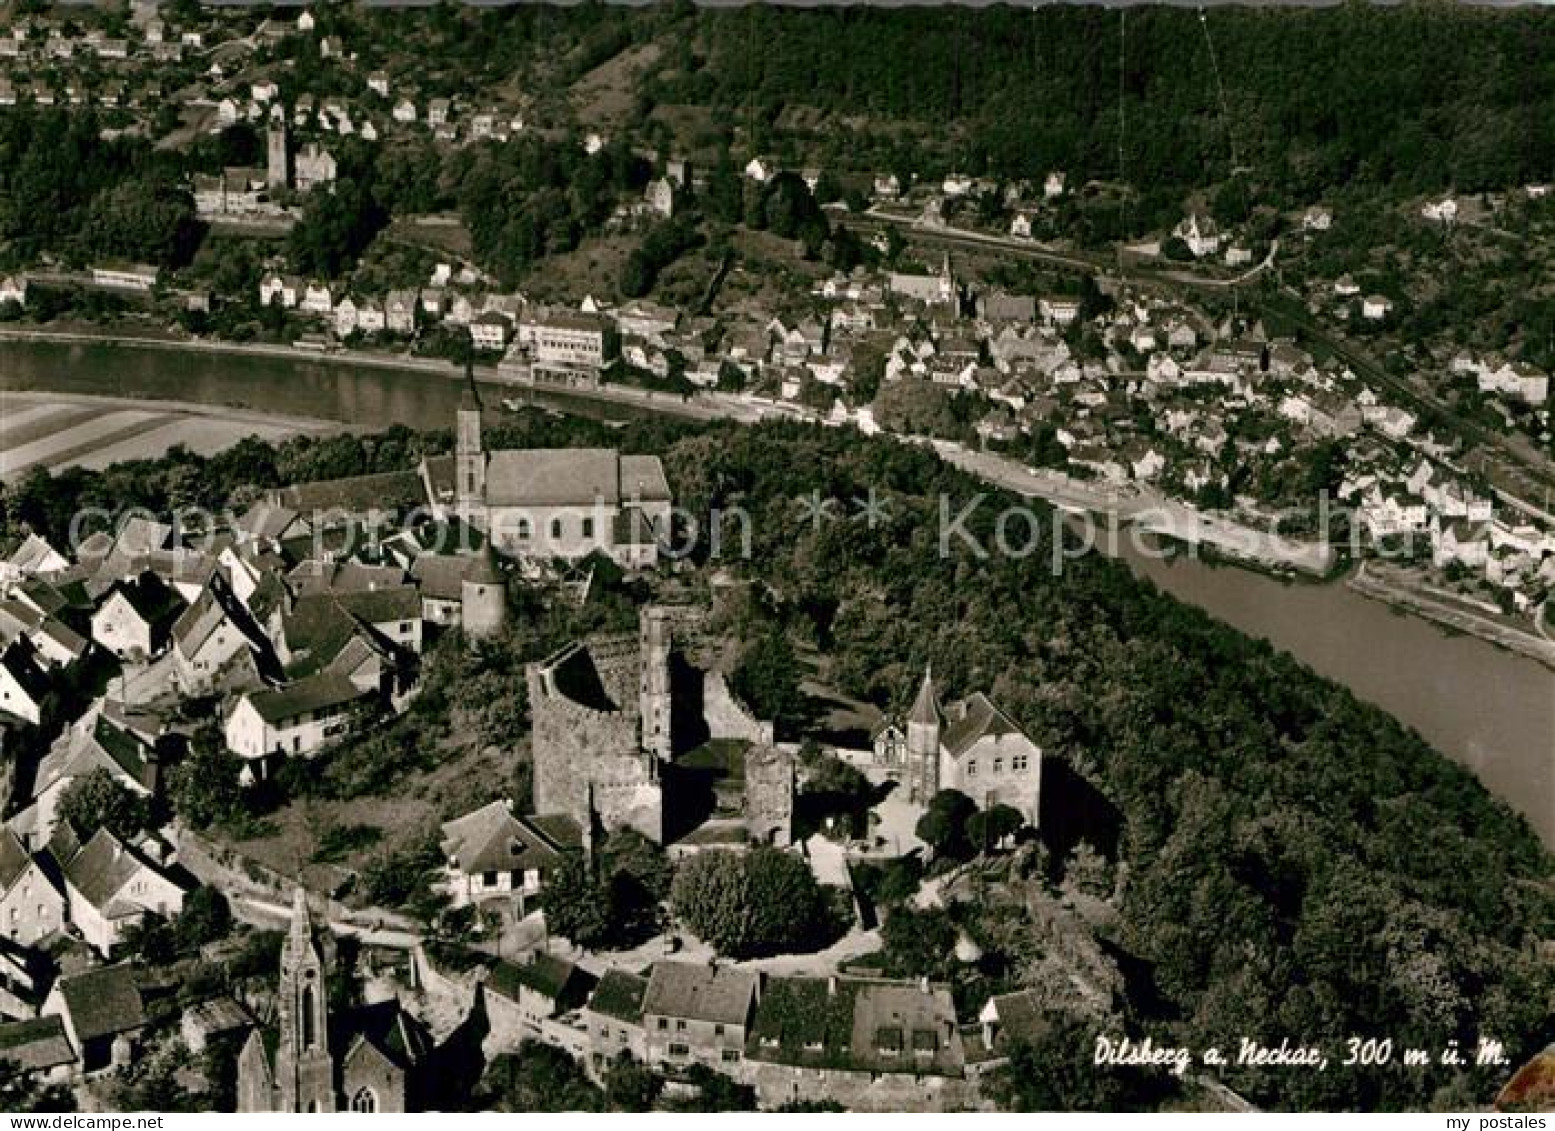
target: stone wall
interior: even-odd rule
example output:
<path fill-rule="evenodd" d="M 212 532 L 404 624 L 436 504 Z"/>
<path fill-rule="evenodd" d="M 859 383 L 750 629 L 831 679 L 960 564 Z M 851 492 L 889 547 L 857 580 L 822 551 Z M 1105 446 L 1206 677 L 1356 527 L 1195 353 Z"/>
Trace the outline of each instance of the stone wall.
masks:
<path fill-rule="evenodd" d="M 758 746 L 749 747 L 744 756 L 744 815 L 752 842 L 786 846 L 792 841 L 795 772 L 793 755 L 774 746 Z"/>
<path fill-rule="evenodd" d="M 770 746 L 774 741 L 773 723 L 758 720 L 733 696 L 722 673 L 715 670 L 707 672 L 704 677 L 703 708 L 710 738 L 742 740 L 754 744 Z"/>
<path fill-rule="evenodd" d="M 597 638 L 570 648 L 528 669 L 529 697 L 533 722 L 534 804 L 536 813 L 569 815 L 586 829 L 590 818 L 590 800 L 606 830 L 628 825 L 657 841 L 662 839 L 662 795 L 652 757 L 639 752 L 637 641 L 634 636 Z"/>
<path fill-rule="evenodd" d="M 864 1071 L 793 1066 L 748 1060 L 741 1075 L 754 1088 L 760 1105 L 766 1109 L 797 1101 L 832 1100 L 851 1111 L 872 1112 L 942 1112 L 987 1109 L 975 1082 L 956 1077 L 916 1076 L 909 1074 L 875 1074 Z"/>

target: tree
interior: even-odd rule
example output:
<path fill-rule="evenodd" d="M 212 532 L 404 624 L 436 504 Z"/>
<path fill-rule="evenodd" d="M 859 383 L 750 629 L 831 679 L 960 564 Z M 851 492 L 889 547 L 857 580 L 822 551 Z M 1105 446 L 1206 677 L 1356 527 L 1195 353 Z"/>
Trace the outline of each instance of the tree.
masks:
<path fill-rule="evenodd" d="M 547 929 L 587 949 L 598 948 L 610 938 L 611 920 L 608 892 L 603 891 L 582 856 L 570 853 L 550 874 L 543 895 Z"/>
<path fill-rule="evenodd" d="M 491 1064 L 487 1075 L 500 1110 L 514 1112 L 570 1112 L 603 1110 L 604 1096 L 574 1059 L 560 1048 L 526 1039 L 514 1053 L 503 1055 Z"/>
<path fill-rule="evenodd" d="M 64 1085 L 40 1083 L 33 1073 L 7 1057 L 0 1057 L 0 1110 L 10 1113 L 69 1113 L 77 1110 L 73 1095 Z"/>
<path fill-rule="evenodd" d="M 246 815 L 244 792 L 241 782 L 242 760 L 228 749 L 218 736 L 203 735 L 193 743 L 189 756 L 171 771 L 168 794 L 175 812 L 193 827 L 202 828 L 231 821 Z"/>
<path fill-rule="evenodd" d="M 340 178 L 331 192 L 317 192 L 310 194 L 300 216 L 289 237 L 289 248 L 293 262 L 301 272 L 336 278 L 353 264 L 388 220 L 387 215 L 366 187 L 353 180 Z"/>
<path fill-rule="evenodd" d="M 975 851 L 984 852 L 997 848 L 1008 837 L 1012 836 L 1027 824 L 1019 811 L 1008 805 L 996 804 L 985 810 L 973 814 L 966 820 L 966 838 Z"/>
<path fill-rule="evenodd" d="M 151 805 L 146 798 L 125 786 L 108 769 L 98 768 L 73 781 L 60 796 L 58 815 L 86 838 L 100 828 L 106 829 L 123 840 L 132 839 L 152 825 Z"/>
<path fill-rule="evenodd" d="M 610 1110 L 621 1112 L 647 1112 L 652 1110 L 661 1089 L 661 1081 L 649 1067 L 633 1057 L 630 1052 L 623 1050 L 610 1063 L 604 1073 L 605 1102 Z"/>
<path fill-rule="evenodd" d="M 1111 871 L 1105 858 L 1088 843 L 1082 840 L 1075 847 L 1065 866 L 1065 879 L 1074 885 L 1078 891 L 1100 898 L 1105 898 L 1111 894 L 1113 884 Z"/>
<path fill-rule="evenodd" d="M 916 835 L 932 848 L 936 857 L 961 858 L 968 854 L 967 823 L 977 811 L 975 803 L 964 794 L 952 789 L 945 789 L 935 794 L 925 812 L 919 819 L 915 828 Z"/>
<path fill-rule="evenodd" d="M 739 1083 L 703 1064 L 698 1063 L 690 1066 L 685 1075 L 686 1081 L 696 1089 L 693 1097 L 677 1098 L 668 1105 L 672 1110 L 691 1112 L 735 1112 L 756 1110 L 754 1088 Z"/>
<path fill-rule="evenodd" d="M 180 944 L 185 949 L 194 950 L 226 937 L 231 931 L 233 920 L 228 900 L 221 891 L 208 885 L 202 885 L 194 890 L 186 899 L 176 923 Z"/>
<path fill-rule="evenodd" d="M 692 932 L 726 956 L 743 958 L 814 949 L 830 940 L 837 926 L 829 900 L 802 858 L 764 845 L 744 854 L 720 849 L 697 854 L 681 865 L 671 888 L 671 901 L 676 915 Z"/>
<path fill-rule="evenodd" d="M 801 689 L 797 660 L 785 634 L 779 628 L 773 628 L 756 639 L 743 653 L 730 678 L 730 689 L 761 718 L 787 722 L 795 721 L 802 714 L 804 699 Z"/>
<path fill-rule="evenodd" d="M 1014 1041 L 1009 1064 L 990 1079 L 990 1093 L 1002 1109 L 1014 1111 L 1132 1111 L 1152 1109 L 1176 1087 L 1166 1073 L 1136 1067 L 1120 1066 L 1097 1067 L 1094 1058 L 1097 1037 L 1103 1034 L 1081 1019 L 1060 1015 L 1039 1035 Z"/>

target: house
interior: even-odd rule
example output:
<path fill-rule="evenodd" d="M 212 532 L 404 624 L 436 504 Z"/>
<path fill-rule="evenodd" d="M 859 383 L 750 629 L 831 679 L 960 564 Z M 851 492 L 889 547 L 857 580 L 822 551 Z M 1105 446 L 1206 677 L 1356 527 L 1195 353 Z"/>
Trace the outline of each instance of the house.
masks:
<path fill-rule="evenodd" d="M 665 218 L 673 216 L 675 203 L 675 184 L 667 177 L 662 177 L 649 182 L 644 191 L 644 201 L 647 209 Z"/>
<path fill-rule="evenodd" d="M 184 1010 L 180 1023 L 180 1030 L 186 1049 L 197 1056 L 203 1054 L 214 1039 L 229 1037 L 255 1027 L 255 1018 L 245 1006 L 230 996 L 220 996 L 191 1005 Z"/>
<path fill-rule="evenodd" d="M 293 160 L 294 185 L 298 192 L 306 193 L 321 185 L 331 184 L 337 177 L 337 162 L 329 152 L 315 142 L 309 142 L 298 151 Z"/>
<path fill-rule="evenodd" d="M 1457 218 L 1459 206 L 1456 200 L 1450 196 L 1439 201 L 1427 202 L 1421 209 L 1422 218 L 1446 225 L 1451 225 Z"/>
<path fill-rule="evenodd" d="M 0 277 L 0 307 L 9 302 L 20 306 L 25 306 L 28 288 L 28 282 L 26 277 L 18 274 Z"/>
<path fill-rule="evenodd" d="M 331 291 L 327 284 L 320 282 L 309 282 L 303 292 L 299 306 L 305 313 L 326 317 L 333 313 L 333 301 Z"/>
<path fill-rule="evenodd" d="M 746 1037 L 758 997 L 759 977 L 755 972 L 708 964 L 666 961 L 653 964 L 641 1007 L 648 1064 L 682 1066 L 697 1062 L 728 1072 L 743 1061 Z"/>
<path fill-rule="evenodd" d="M 470 320 L 468 327 L 473 346 L 478 351 L 501 352 L 506 348 L 511 327 L 507 318 L 493 311 L 487 311 Z"/>
<path fill-rule="evenodd" d="M 1392 300 L 1385 296 L 1377 294 L 1367 295 L 1362 301 L 1361 308 L 1361 316 L 1368 321 L 1381 321 L 1386 319 L 1392 314 L 1394 307 Z"/>
<path fill-rule="evenodd" d="M 30 642 L 23 638 L 18 638 L 7 645 L 0 653 L 0 715 L 7 715 L 36 726 L 41 725 L 44 702 L 50 690 L 48 677 L 36 661 L 36 652 Z"/>
<path fill-rule="evenodd" d="M 97 770 L 105 771 L 121 786 L 142 796 L 150 796 L 158 788 L 159 770 L 156 756 L 151 745 L 104 716 L 101 701 L 57 737 L 35 772 L 31 805 L 13 820 L 17 825 L 24 821 L 28 836 L 35 848 L 46 842 L 54 831 L 59 798 L 72 783 Z"/>
<path fill-rule="evenodd" d="M 267 103 L 278 97 L 280 92 L 279 86 L 272 80 L 265 78 L 254 79 L 250 86 L 250 95 L 253 102 L 260 103 Z"/>
<path fill-rule="evenodd" d="M 0 1025 L 0 1060 L 10 1061 L 35 1080 L 55 1084 L 67 1083 L 75 1073 L 78 1061 L 61 1018 L 57 1016 L 44 1016 Z"/>
<path fill-rule="evenodd" d="M 1039 300 L 1038 307 L 1044 319 L 1057 326 L 1066 327 L 1073 323 L 1079 316 L 1080 304 L 1078 299 L 1055 296 L 1045 296 Z"/>
<path fill-rule="evenodd" d="M 366 82 L 368 89 L 384 98 L 388 98 L 390 94 L 390 81 L 388 75 L 381 70 L 372 72 L 367 77 Z"/>
<path fill-rule="evenodd" d="M 226 747 L 246 760 L 245 774 L 251 778 L 267 777 L 273 760 L 286 756 L 310 756 L 350 730 L 352 719 L 368 707 L 373 696 L 346 676 L 327 671 L 303 678 L 281 688 L 247 693 L 237 702 L 224 724 Z"/>
<path fill-rule="evenodd" d="M 144 923 L 149 914 L 166 920 L 182 912 L 185 890 L 138 849 L 126 843 L 109 830 L 102 827 L 67 860 L 61 861 L 71 922 L 87 943 L 106 958 L 123 939 L 126 928 Z"/>
<path fill-rule="evenodd" d="M 137 1042 L 149 1021 L 134 967 L 126 963 L 60 976 L 41 1009 L 43 1015 L 59 1017 L 82 1072 L 92 1073 L 128 1065 L 134 1057 Z"/>
<path fill-rule="evenodd" d="M 1490 524 L 1463 519 L 1450 520 L 1434 529 L 1432 537 L 1432 562 L 1438 569 L 1454 563 L 1473 569 L 1483 569 L 1488 561 L 1490 549 Z"/>
<path fill-rule="evenodd" d="M 63 930 L 68 919 L 66 897 L 53 875 L 25 846 L 11 828 L 0 828 L 0 935 L 14 943 L 26 947 L 34 947 Z"/>
<path fill-rule="evenodd" d="M 1535 406 L 1543 404 L 1548 396 L 1549 376 L 1528 363 L 1516 362 L 1496 366 L 1484 365 L 1477 368 L 1477 385 L 1482 392 L 1502 394 L 1516 398 Z"/>
<path fill-rule="evenodd" d="M 160 655 L 170 643 L 172 627 L 186 607 L 183 598 L 154 572 L 147 570 L 130 580 L 115 581 L 91 617 L 92 639 L 106 650 L 122 659 L 144 661 Z"/>
<path fill-rule="evenodd" d="M 414 332 L 416 324 L 417 296 L 414 290 L 399 289 L 390 291 L 385 301 L 385 325 L 388 332 L 406 334 Z"/>
<path fill-rule="evenodd" d="M 758 156 L 751 159 L 744 168 L 744 174 L 746 178 L 759 183 L 764 183 L 777 173 L 777 168 L 769 159 Z"/>
<path fill-rule="evenodd" d="M 1360 287 L 1351 276 L 1347 273 L 1339 276 L 1333 284 L 1333 289 L 1336 296 L 1340 298 L 1350 298 L 1360 294 Z"/>
<path fill-rule="evenodd" d="M 447 124 L 450 118 L 452 107 L 449 99 L 443 98 L 434 98 L 428 103 L 427 118 L 428 125 L 435 128 Z"/>
<path fill-rule="evenodd" d="M 517 897 L 519 909 L 542 889 L 546 874 L 563 862 L 564 854 L 579 847 L 579 833 L 574 827 L 561 832 L 554 818 L 526 819 L 513 814 L 510 802 L 498 800 L 443 825 L 441 848 L 446 864 L 446 881 L 454 906 L 491 899 Z"/>
<path fill-rule="evenodd" d="M 905 778 L 910 799 L 924 805 L 942 789 L 957 789 L 985 808 L 996 803 L 1014 807 L 1033 827 L 1039 822 L 1042 752 L 1023 730 L 981 691 L 941 712 L 931 673 L 927 671 L 906 721 L 907 743 Z"/>
<path fill-rule="evenodd" d="M 626 971 L 610 968 L 600 977 L 583 1011 L 583 1022 L 589 1038 L 590 1066 L 597 1074 L 623 1052 L 640 1061 L 648 1057 L 642 1010 L 649 979 Z"/>
<path fill-rule="evenodd" d="M 873 193 L 876 198 L 891 200 L 896 199 L 901 193 L 901 184 L 899 178 L 894 174 L 886 174 L 884 175 L 876 175 L 873 180 Z"/>
<path fill-rule="evenodd" d="M 395 121 L 402 123 L 412 123 L 416 121 L 418 112 L 415 103 L 409 99 L 402 98 L 394 105 L 391 115 Z"/>
<path fill-rule="evenodd" d="M 498 959 L 482 983 L 487 1015 L 493 1035 L 506 1046 L 515 1047 L 527 1036 L 538 1032 L 543 1022 L 583 1005 L 596 981 L 592 976 L 571 962 L 545 952 L 535 952 L 525 962 L 517 964 Z"/>
<path fill-rule="evenodd" d="M 286 277 L 273 273 L 267 273 L 261 280 L 259 286 L 260 306 L 269 307 L 278 301 L 283 308 L 288 309 L 296 307 L 299 301 L 298 280 L 293 277 Z"/>
<path fill-rule="evenodd" d="M 747 1063 L 741 1076 L 752 1084 L 763 1107 L 774 1107 L 800 1100 L 831 1100 L 851 1110 L 929 1111 L 967 1109 L 973 1091 L 961 1082 L 967 1058 L 948 987 L 929 983 L 833 976 L 829 978 L 774 976 L 767 978 L 747 1046 Z"/>
<path fill-rule="evenodd" d="M 382 304 L 376 300 L 366 299 L 356 305 L 356 330 L 364 334 L 379 333 L 386 329 L 387 323 L 386 313 Z"/>
<path fill-rule="evenodd" d="M 1213 255 L 1219 250 L 1221 239 L 1214 221 L 1207 215 L 1195 211 L 1188 214 L 1173 230 L 1173 235 L 1183 241 L 1195 259 Z"/>
<path fill-rule="evenodd" d="M 257 671 L 252 663 L 253 651 L 264 643 L 256 630 L 251 633 L 236 599 L 222 582 L 207 587 L 174 623 L 172 631 L 175 678 L 182 693 L 191 697 L 207 694 L 221 685 L 230 689 L 229 677 L 234 674 L 235 660 L 249 660 L 246 669 L 257 683 Z"/>
<path fill-rule="evenodd" d="M 1325 232 L 1331 230 L 1333 218 L 1331 210 L 1322 206 L 1314 205 L 1307 208 L 1303 215 L 1302 222 L 1303 231 L 1316 232 Z"/>
<path fill-rule="evenodd" d="M 1012 237 L 1024 239 L 1032 238 L 1034 214 L 1030 209 L 1019 209 L 1012 216 L 1009 232 Z"/>

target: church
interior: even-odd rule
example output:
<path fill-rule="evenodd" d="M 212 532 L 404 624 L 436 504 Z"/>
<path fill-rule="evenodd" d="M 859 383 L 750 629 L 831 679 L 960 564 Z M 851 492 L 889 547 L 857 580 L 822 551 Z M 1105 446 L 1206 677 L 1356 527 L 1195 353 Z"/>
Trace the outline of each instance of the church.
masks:
<path fill-rule="evenodd" d="M 333 941 L 328 931 L 314 932 L 303 888 L 296 889 L 289 932 L 283 945 L 274 1025 L 250 1032 L 237 1061 L 237 1111 L 242 1112 L 402 1112 L 418 1110 L 433 1044 L 425 1029 L 393 1000 L 337 1011 L 331 1010 L 329 980 L 333 958 Z"/>
<path fill-rule="evenodd" d="M 892 769 L 904 784 L 910 802 L 926 805 L 939 790 L 954 789 L 968 796 L 983 809 L 999 803 L 1017 809 L 1032 827 L 1039 824 L 1042 752 L 1014 721 L 981 692 L 944 708 L 940 707 L 931 672 L 927 670 L 905 722 L 888 721 L 874 732 L 875 762 Z"/>
<path fill-rule="evenodd" d="M 440 519 L 457 518 L 484 533 L 500 549 L 514 557 L 577 559 L 601 551 L 626 569 L 652 568 L 657 562 L 660 541 L 668 536 L 672 500 L 661 463 L 655 455 L 624 455 L 613 449 L 532 449 L 486 450 L 482 434 L 482 402 L 469 370 L 456 416 L 456 445 L 454 455 L 425 458 L 419 472 L 432 512 Z"/>

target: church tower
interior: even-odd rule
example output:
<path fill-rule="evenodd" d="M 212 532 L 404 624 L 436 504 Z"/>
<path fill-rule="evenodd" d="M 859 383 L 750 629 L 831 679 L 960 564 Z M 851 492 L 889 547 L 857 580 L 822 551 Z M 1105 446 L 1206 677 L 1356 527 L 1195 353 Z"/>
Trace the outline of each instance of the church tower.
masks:
<path fill-rule="evenodd" d="M 484 509 L 486 489 L 486 461 L 482 440 L 482 404 L 473 378 L 473 361 L 467 359 L 465 384 L 456 416 L 456 491 L 460 515 L 466 519 Z"/>
<path fill-rule="evenodd" d="M 640 644 L 641 664 L 640 687 L 641 747 L 666 761 L 674 756 L 670 656 L 673 645 L 673 627 L 664 609 L 648 606 L 640 613 Z"/>
<path fill-rule="evenodd" d="M 277 995 L 279 1039 L 274 1062 L 279 1112 L 334 1112 L 336 1108 L 335 1074 L 328 1033 L 327 962 L 313 931 L 304 891 L 300 886 L 295 890 L 291 926 L 281 954 L 281 972 Z"/>
<path fill-rule="evenodd" d="M 270 123 L 267 132 L 267 185 L 271 190 L 286 189 L 290 182 L 290 174 L 287 131 L 284 121 Z"/>
<path fill-rule="evenodd" d="M 907 720 L 906 729 L 906 753 L 908 796 L 910 801 L 925 805 L 939 790 L 939 779 L 941 716 L 937 702 L 930 669 L 926 667 L 925 674 Z"/>

